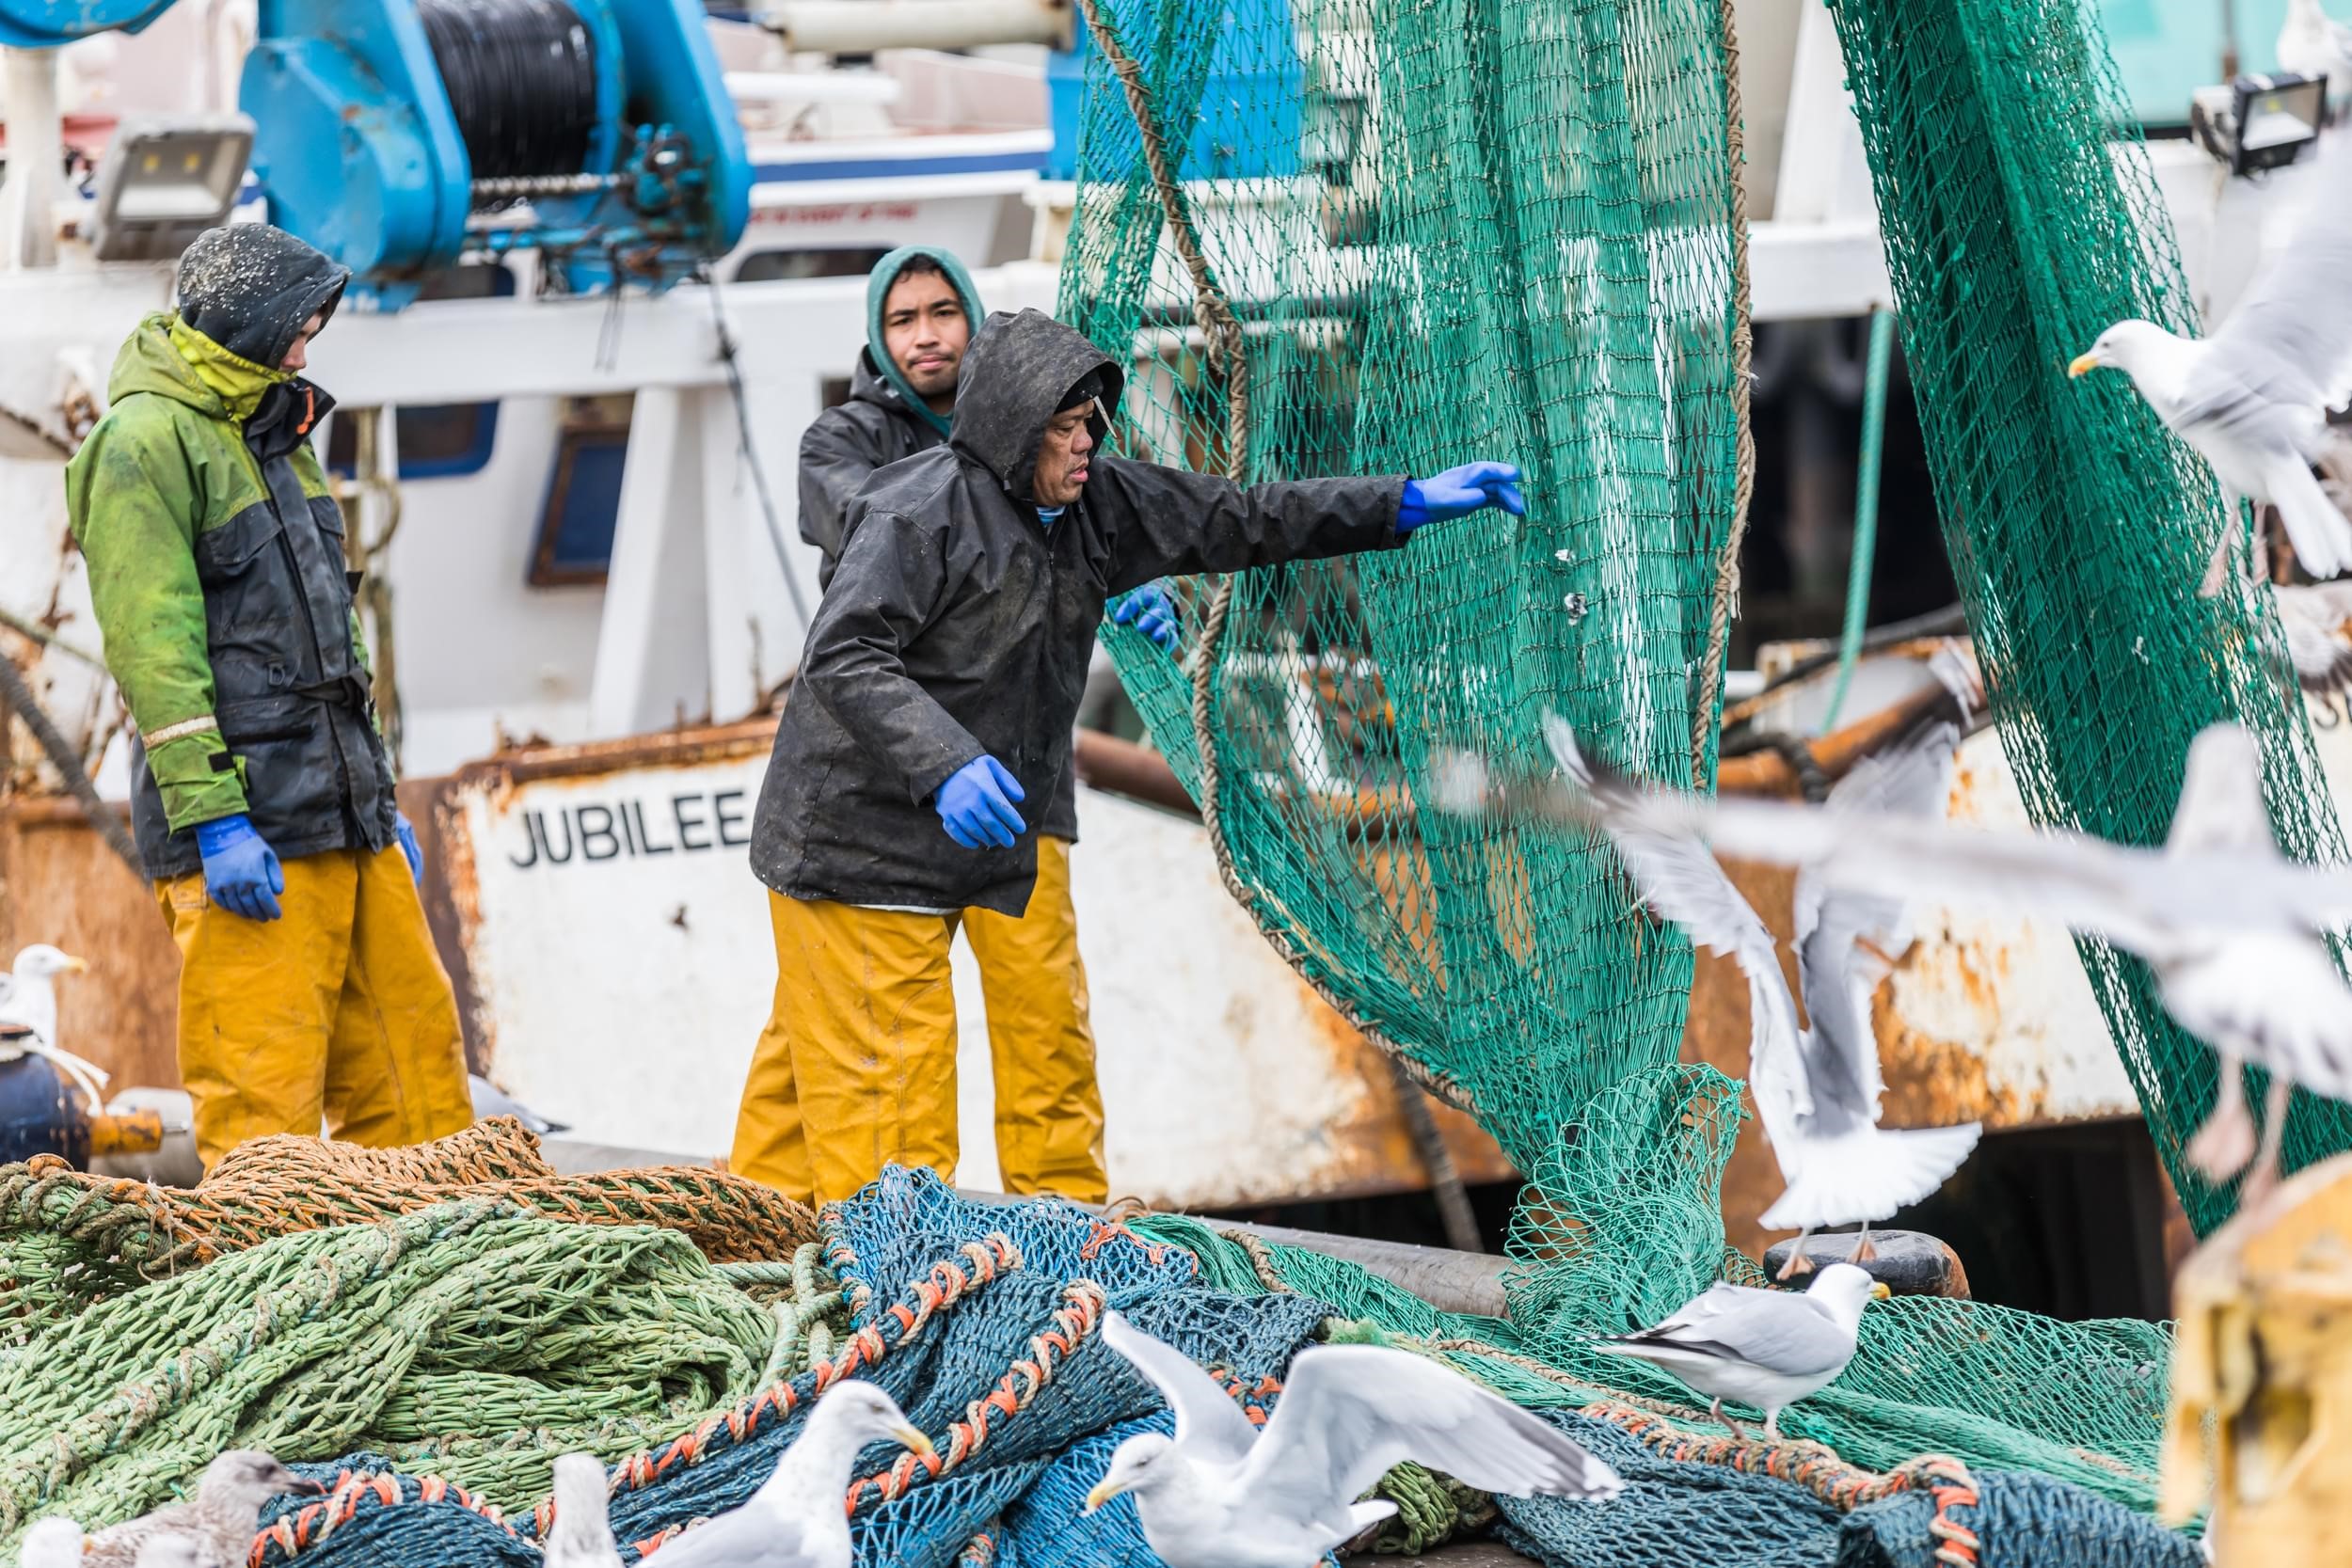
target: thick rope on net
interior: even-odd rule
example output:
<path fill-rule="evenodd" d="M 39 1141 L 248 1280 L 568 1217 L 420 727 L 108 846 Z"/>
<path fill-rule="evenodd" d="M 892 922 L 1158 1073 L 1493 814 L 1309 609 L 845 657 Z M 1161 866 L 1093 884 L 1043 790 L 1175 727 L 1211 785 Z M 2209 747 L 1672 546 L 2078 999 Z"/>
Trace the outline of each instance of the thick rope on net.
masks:
<path fill-rule="evenodd" d="M 387 1152 L 297 1136 L 261 1139 L 232 1150 L 196 1189 L 180 1190 L 80 1173 L 52 1156 L 0 1168 L 0 1327 L 17 1335 L 76 1312 L 89 1301 L 291 1233 L 398 1215 L 447 1202 L 483 1200 L 508 1204 L 547 1217 L 587 1224 L 656 1226 L 676 1230 L 716 1262 L 785 1259 L 817 1233 L 814 1214 L 766 1186 L 702 1167 L 673 1167 L 560 1177 L 539 1157 L 536 1138 L 513 1118 L 496 1118 L 434 1143 Z"/>
<path fill-rule="evenodd" d="M 2207 466 L 2168 434 L 2122 375 L 2070 383 L 2064 367 L 2111 322 L 2135 315 L 2185 330 L 2195 322 L 2163 203 L 2142 148 L 2111 129 L 2134 123 L 2094 12 L 2069 0 L 1831 0 L 1867 150 L 1903 336 L 1949 551 L 2008 758 L 2032 818 L 2140 845 L 2161 842 L 2170 822 L 2189 739 L 2206 723 L 2238 719 L 2261 736 L 2273 825 L 2291 854 L 2340 861 L 2345 854 L 2267 593 L 2197 595 L 2224 521 Z M 2211 1187 L 2184 1164 L 2183 1144 L 2215 1101 L 2214 1057 L 2164 1014 L 2146 967 L 2097 942 L 2077 944 L 2165 1163 L 2198 1231 L 2208 1232 L 2232 1212 L 2233 1194 Z M 2296 1095 L 2285 1140 L 2288 1169 L 2352 1146 L 2352 1108 Z"/>
<path fill-rule="evenodd" d="M 1099 1337 L 1111 1305 L 1213 1370 L 1252 1421 L 1269 1418 L 1296 1351 L 1322 1338 L 1392 1343 L 1447 1360 L 1533 1405 L 1628 1475 L 1628 1495 L 1602 1507 L 1483 1498 L 1422 1470 L 1398 1470 L 1381 1487 L 1401 1508 L 1395 1544 L 1422 1544 L 1476 1528 L 1491 1507 L 1505 1536 L 1546 1561 L 1622 1568 L 1684 1568 L 1694 1560 L 1796 1564 L 1979 1562 L 2020 1568 L 2187 1568 L 2195 1547 L 2088 1491 L 1930 1449 L 1873 1474 L 1810 1446 L 1734 1443 L 1671 1402 L 1573 1391 L 1491 1320 L 1449 1318 L 1348 1266 L 1279 1246 L 1254 1255 L 1210 1230 L 1156 1218 L 1120 1226 L 1052 1199 L 993 1206 L 963 1201 L 927 1173 L 897 1171 L 824 1214 L 822 1244 L 765 1264 L 707 1265 L 675 1230 L 561 1223 L 483 1201 L 272 1240 L 97 1305 L 0 1362 L 0 1552 L 34 1514 L 64 1511 L 100 1526 L 157 1503 L 228 1443 L 269 1445 L 332 1487 L 326 1497 L 283 1499 L 254 1545 L 252 1568 L 536 1565 L 552 1455 L 583 1448 L 609 1458 L 613 1523 L 630 1560 L 750 1497 L 825 1387 L 853 1375 L 887 1388 L 938 1448 L 926 1462 L 887 1444 L 864 1455 L 845 1502 L 861 1568 L 943 1568 L 968 1562 L 1070 1567 L 1150 1561 L 1129 1501 L 1083 1517 L 1079 1505 L 1121 1439 L 1168 1423 L 1152 1392 Z M 1334 1300 L 1272 1286 L 1313 1268 Z M 1968 1538 L 1978 1557 L 1935 1559 Z M 1451 1345 L 1430 1331 L 1488 1335 Z"/>

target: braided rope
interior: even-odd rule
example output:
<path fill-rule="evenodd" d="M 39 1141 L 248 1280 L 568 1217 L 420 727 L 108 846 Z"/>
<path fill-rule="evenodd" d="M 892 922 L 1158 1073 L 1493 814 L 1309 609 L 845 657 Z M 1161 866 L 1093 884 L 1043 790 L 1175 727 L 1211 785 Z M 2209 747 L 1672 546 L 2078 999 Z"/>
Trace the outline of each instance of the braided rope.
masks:
<path fill-rule="evenodd" d="M 1812 1441 L 1773 1443 L 1686 1432 L 1620 1399 L 1586 1404 L 1578 1414 L 1620 1427 L 1665 1458 L 1678 1462 L 1714 1465 L 1798 1485 L 1843 1513 L 1904 1492 L 1927 1491 L 1936 1507 L 1929 1528 L 1939 1544 L 1933 1560 L 1947 1568 L 1975 1568 L 1980 1548 L 1979 1538 L 1955 1515 L 1958 1509 L 1977 1507 L 1980 1499 L 1979 1488 L 1963 1461 L 1947 1454 L 1923 1454 L 1888 1472 L 1877 1473 L 1846 1464 L 1829 1448 Z"/>
<path fill-rule="evenodd" d="M 1732 399 L 1737 421 L 1734 499 L 1730 525 L 1716 564 L 1700 689 L 1692 716 L 1692 788 L 1703 789 L 1708 781 L 1705 761 L 1714 725 L 1727 656 L 1729 625 L 1739 590 L 1740 554 L 1749 519 L 1755 483 L 1756 450 L 1751 417 L 1753 348 L 1749 226 L 1744 181 L 1744 113 L 1734 0 L 1721 0 L 1720 14 L 1725 91 L 1725 161 L 1728 171 L 1734 297 Z"/>

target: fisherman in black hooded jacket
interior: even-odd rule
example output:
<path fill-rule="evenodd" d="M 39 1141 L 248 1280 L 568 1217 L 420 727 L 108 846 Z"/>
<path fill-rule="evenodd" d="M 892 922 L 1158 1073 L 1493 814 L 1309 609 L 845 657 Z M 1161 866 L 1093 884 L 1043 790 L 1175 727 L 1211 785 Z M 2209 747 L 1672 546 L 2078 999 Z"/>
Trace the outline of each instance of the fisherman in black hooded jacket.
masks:
<path fill-rule="evenodd" d="M 857 499 L 846 547 L 810 634 L 755 818 L 753 869 L 778 895 L 779 993 L 796 1015 L 762 1037 L 761 1050 L 789 1050 L 818 1198 L 845 1198 L 894 1161 L 953 1172 L 958 1156 L 950 944 L 962 909 L 1023 912 L 1035 877 L 1036 845 L 1021 803 L 1046 800 L 1066 765 L 1093 641 L 1107 599 L 1165 576 L 1221 572 L 1401 546 L 1415 526 L 1494 505 L 1522 511 L 1515 468 L 1473 463 L 1429 479 L 1334 477 L 1242 487 L 1223 479 L 1100 454 L 1123 383 L 1115 364 L 1073 330 L 1033 309 L 992 318 L 964 357 L 950 443 L 879 470 Z"/>

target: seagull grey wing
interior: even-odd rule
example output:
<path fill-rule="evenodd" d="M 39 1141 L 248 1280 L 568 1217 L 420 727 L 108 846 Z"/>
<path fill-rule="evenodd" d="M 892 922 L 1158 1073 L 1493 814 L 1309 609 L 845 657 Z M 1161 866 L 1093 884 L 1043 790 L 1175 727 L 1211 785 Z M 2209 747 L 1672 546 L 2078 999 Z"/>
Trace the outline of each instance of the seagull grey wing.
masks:
<path fill-rule="evenodd" d="M 1795 944 L 1809 1031 L 1803 1038 L 1804 1071 L 1817 1119 L 1813 1131 L 1826 1135 L 1876 1121 L 1884 1086 L 1870 1010 L 1876 988 L 1912 941 L 1907 900 L 1882 893 L 1836 887 L 1809 867 L 1800 872 L 1795 900 Z M 1875 813 L 1912 818 L 1940 818 L 1948 797 L 1950 767 L 1959 740 L 1958 727 L 1942 722 L 1905 745 L 1861 760 L 1830 794 L 1826 809 L 1833 816 Z"/>
<path fill-rule="evenodd" d="M 1545 716 L 1546 738 L 1565 772 L 1592 793 L 1603 827 L 1645 901 L 1660 917 L 1673 921 L 1698 945 L 1735 959 L 1748 981 L 1752 1013 L 1751 1080 L 1769 1135 L 1777 1143 L 1790 1132 L 1787 1118 L 1809 1110 L 1798 1060 L 1798 1026 L 1795 1006 L 1772 934 L 1708 850 L 1692 821 L 1680 814 L 1668 795 L 1642 792 L 1621 777 L 1600 772 L 1580 752 L 1569 726 L 1554 715 Z M 1767 1095 L 1775 1097 L 1775 1107 L 1763 1103 Z"/>
<path fill-rule="evenodd" d="M 1237 1464 L 1248 1457 L 1258 1442 L 1257 1428 L 1208 1373 L 1179 1350 L 1137 1329 L 1117 1311 L 1106 1312 L 1101 1330 L 1103 1339 L 1159 1390 L 1175 1418 L 1175 1440 L 1197 1464 Z"/>
<path fill-rule="evenodd" d="M 717 1516 L 669 1541 L 644 1560 L 668 1568 L 820 1568 L 803 1526 L 769 1509 L 746 1506 Z"/>
<path fill-rule="evenodd" d="M 2162 857 L 2062 830 L 2003 833 L 1953 826 L 1946 821 L 1843 814 L 1772 801 L 1726 799 L 1716 803 L 1711 823 L 1714 844 L 1724 854 L 1810 867 L 1835 885 L 1888 897 L 1927 897 L 1990 908 L 2030 910 L 2142 952 L 2165 942 L 2170 927 L 2165 917 L 2177 870 Z"/>
<path fill-rule="evenodd" d="M 1347 1507 L 1395 1465 L 1411 1459 L 1481 1490 L 1513 1496 L 1549 1494 L 1582 1497 L 1613 1496 L 1621 1484 L 1613 1470 L 1556 1430 L 1438 1362 L 1404 1351 L 1370 1346 L 1327 1346 L 1308 1349 L 1295 1358 L 1280 1401 L 1239 1482 L 1254 1506 L 1295 1507 L 1315 1518 Z"/>
<path fill-rule="evenodd" d="M 2342 393 L 2352 359 L 2352 293 L 2344 284 L 2352 272 L 2352 156 L 2341 136 L 2326 138 L 2296 230 L 2260 270 L 2248 292 L 2210 338 L 2205 368 L 2259 395 L 2301 405 Z"/>
<path fill-rule="evenodd" d="M 1678 1315 L 1652 1330 L 1627 1338 L 1635 1343 L 1661 1343 L 1695 1354 L 1745 1363 L 1787 1377 L 1807 1377 L 1840 1366 L 1851 1355 L 1855 1343 L 1819 1307 L 1801 1294 L 1718 1286 L 1692 1305 L 1712 1302 L 1705 1315 Z M 1717 1294 L 1726 1289 L 1739 1291 L 1736 1298 Z"/>

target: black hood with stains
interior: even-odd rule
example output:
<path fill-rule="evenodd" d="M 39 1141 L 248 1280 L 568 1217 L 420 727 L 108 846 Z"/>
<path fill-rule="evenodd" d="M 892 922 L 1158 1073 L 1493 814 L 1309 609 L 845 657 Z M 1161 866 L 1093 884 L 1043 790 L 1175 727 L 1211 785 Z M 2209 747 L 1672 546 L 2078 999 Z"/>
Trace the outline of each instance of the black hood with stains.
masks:
<path fill-rule="evenodd" d="M 330 316 L 349 281 L 351 272 L 295 236 L 267 224 L 244 224 L 206 230 L 188 246 L 181 261 L 177 279 L 178 313 L 186 325 L 230 353 L 264 369 L 278 370 L 310 315 Z"/>
<path fill-rule="evenodd" d="M 1101 388 L 1101 414 L 1092 425 L 1097 441 L 1104 439 L 1123 390 L 1123 376 L 1114 361 L 1075 330 L 1033 308 L 1017 313 L 993 312 L 970 346 L 961 368 L 950 445 L 961 454 L 984 466 L 1014 499 L 1028 503 L 1035 461 L 1047 426 L 1073 387 L 1091 374 Z"/>

